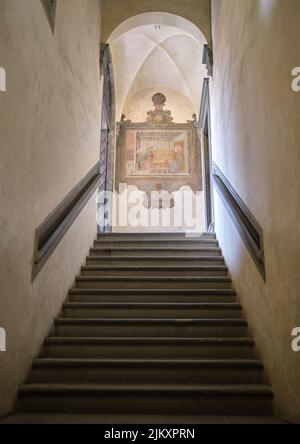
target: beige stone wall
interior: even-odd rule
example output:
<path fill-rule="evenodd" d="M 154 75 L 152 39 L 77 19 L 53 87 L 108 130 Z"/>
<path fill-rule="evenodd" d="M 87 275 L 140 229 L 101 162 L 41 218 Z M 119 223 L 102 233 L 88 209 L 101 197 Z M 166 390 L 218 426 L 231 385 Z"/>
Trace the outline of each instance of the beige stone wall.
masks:
<path fill-rule="evenodd" d="M 174 14 L 180 16 L 189 20 L 201 29 L 207 40 L 210 41 L 211 32 L 210 27 L 210 0 L 140 0 L 126 0 L 126 7 L 124 7 L 125 3 L 124 0 L 102 0 L 103 15 L 102 24 L 102 41 L 107 41 L 113 30 L 125 20 L 136 15 L 149 12 L 165 12 Z"/>
<path fill-rule="evenodd" d="M 300 95 L 291 90 L 291 72 L 293 67 L 300 66 L 300 4 L 299 0 L 213 0 L 213 34 L 215 58 L 213 96 L 213 148 L 215 161 L 248 206 L 263 228 L 265 244 L 267 283 L 263 282 L 223 205 L 216 195 L 216 213 L 217 233 L 232 273 L 234 282 L 240 296 L 274 389 L 277 413 L 293 420 L 300 420 L 300 353 L 294 353 L 291 348 L 291 330 L 300 324 L 300 227 L 299 222 L 300 158 L 299 154 L 300 140 L 299 120 L 300 108 Z"/>
<path fill-rule="evenodd" d="M 7 93 L 0 93 L 0 277 L 1 286 L 0 307 L 0 326 L 5 328 L 7 333 L 7 353 L 0 353 L 0 417 L 12 409 L 17 387 L 24 379 L 31 363 L 61 306 L 96 233 L 96 206 L 94 197 L 88 204 L 35 281 L 31 285 L 31 270 L 33 257 L 35 229 L 85 175 L 99 158 L 99 140 L 101 108 L 99 61 L 100 25 L 100 10 L 98 0 L 68 0 L 58 1 L 55 33 L 53 37 L 40 0 L 1 0 L 0 29 L 0 65 L 5 68 L 7 76 Z"/>

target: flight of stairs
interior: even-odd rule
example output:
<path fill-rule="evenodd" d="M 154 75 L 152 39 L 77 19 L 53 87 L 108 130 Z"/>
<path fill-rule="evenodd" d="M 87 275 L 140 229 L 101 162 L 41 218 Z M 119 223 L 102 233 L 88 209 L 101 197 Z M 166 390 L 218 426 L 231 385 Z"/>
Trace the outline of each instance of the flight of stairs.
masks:
<path fill-rule="evenodd" d="M 34 362 L 29 379 L 19 390 L 17 409 L 22 412 L 91 413 L 111 415 L 272 415 L 273 392 L 265 381 L 263 363 L 256 357 L 254 340 L 248 335 L 248 326 L 237 298 L 215 234 L 205 234 L 198 238 L 175 234 L 108 234 L 99 236 L 63 308 L 60 316 L 56 319 L 50 336 L 46 339 L 41 355 Z"/>

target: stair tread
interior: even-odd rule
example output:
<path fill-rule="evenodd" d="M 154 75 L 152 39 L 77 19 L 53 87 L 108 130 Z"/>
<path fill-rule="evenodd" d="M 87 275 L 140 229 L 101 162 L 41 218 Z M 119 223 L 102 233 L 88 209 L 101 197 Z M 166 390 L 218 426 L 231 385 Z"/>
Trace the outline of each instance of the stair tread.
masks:
<path fill-rule="evenodd" d="M 44 340 L 45 347 L 40 356 L 33 361 L 31 377 L 19 388 L 20 408 L 44 411 L 92 411 L 132 409 L 150 411 L 161 407 L 163 413 L 167 408 L 178 412 L 184 404 L 191 410 L 239 412 L 241 408 L 246 412 L 257 408 L 259 412 L 270 411 L 273 395 L 271 387 L 264 383 L 264 362 L 256 357 L 254 340 L 248 335 L 248 321 L 242 317 L 242 307 L 238 300 L 221 250 L 214 234 L 208 233 L 186 236 L 182 233 L 110 233 L 99 236 L 91 249 L 85 265 L 81 267 L 82 274 L 77 277 L 73 288 L 69 289 L 69 299 L 63 303 L 62 312 L 55 320 L 51 335 Z"/>
<path fill-rule="evenodd" d="M 114 393 L 159 394 L 163 393 L 168 394 L 182 394 L 186 393 L 192 395 L 215 395 L 224 396 L 228 395 L 237 396 L 267 396 L 273 398 L 273 394 L 271 388 L 266 385 L 256 385 L 252 384 L 244 385 L 188 385 L 147 385 L 117 385 L 79 384 L 52 384 L 26 384 L 20 387 L 19 392 L 21 395 L 40 394 L 46 394 L 56 393 L 60 394 L 95 395 Z"/>
<path fill-rule="evenodd" d="M 143 232 L 143 233 L 139 232 L 135 233 L 131 232 L 127 232 L 121 231 L 123 232 L 116 232 L 102 233 L 97 235 L 98 238 L 112 237 L 119 236 L 130 236 L 134 237 L 147 236 L 179 236 L 190 237 L 197 236 L 195 237 L 208 236 L 216 236 L 216 233 L 212 232 L 206 232 L 206 231 L 199 233 L 201 232 L 184 232 L 180 231 L 164 232 L 160 231 L 156 232 L 156 231 Z"/>
<path fill-rule="evenodd" d="M 162 266 L 154 266 L 132 265 L 123 266 L 115 265 L 106 266 L 98 265 L 100 266 L 91 265 L 86 266 L 82 266 L 82 270 L 90 271 L 99 270 L 99 271 L 103 270 L 107 271 L 116 270 L 130 270 L 134 271 L 145 270 L 162 271 L 166 270 L 170 271 L 174 270 L 175 271 L 181 271 L 179 270 L 185 271 L 210 270 L 217 271 L 219 270 L 228 271 L 228 267 L 224 265 L 198 265 L 190 266 L 176 265 L 170 266 L 166 265 Z"/>
<path fill-rule="evenodd" d="M 175 281 L 193 282 L 191 281 L 198 282 L 196 281 L 205 282 L 209 282 L 213 281 L 222 282 L 231 282 L 231 278 L 227 276 L 200 276 L 196 277 L 174 276 L 80 276 L 75 279 L 78 281 L 114 281 L 112 282 L 119 281 L 142 281 L 140 282 L 149 281 L 162 281 L 160 282 L 169 281 Z"/>
<path fill-rule="evenodd" d="M 166 236 L 177 237 L 175 236 L 184 237 L 205 237 L 216 236 L 216 233 L 212 232 L 202 231 L 204 232 L 198 232 L 190 231 L 192 232 L 180 231 L 154 231 L 134 232 L 130 232 L 122 231 L 118 232 L 112 232 L 98 233 L 97 238 L 106 238 L 122 236 L 134 237 L 149 236 Z"/>
<path fill-rule="evenodd" d="M 161 289 L 157 288 L 149 289 L 130 289 L 126 288 L 122 289 L 121 288 L 105 289 L 93 289 L 73 288 L 69 290 L 69 294 L 94 294 L 99 295 L 111 293 L 134 294 L 139 294 L 143 293 L 148 294 L 156 293 L 167 294 L 202 294 L 206 295 L 213 294 L 225 295 L 223 294 L 232 295 L 237 295 L 234 289 L 229 288 L 221 289 L 223 288 L 209 289 L 205 289 L 201 288 L 197 289 Z"/>
<path fill-rule="evenodd" d="M 155 324 L 168 325 L 223 325 L 248 326 L 247 320 L 241 319 L 167 319 L 153 318 L 155 319 L 147 318 L 139 318 L 135 319 L 131 318 L 112 319 L 104 318 L 61 318 L 59 317 L 54 320 L 55 324 L 88 324 L 92 325 L 99 324 L 124 324 L 122 325 L 131 324 L 142 325 L 146 324 L 151 325 Z"/>
<path fill-rule="evenodd" d="M 174 248 L 182 249 L 189 248 L 220 248 L 218 241 L 214 239 L 184 239 L 178 240 L 174 239 L 172 240 L 168 239 L 164 240 L 154 239 L 155 240 L 143 239 L 120 239 L 116 240 L 96 240 L 91 248 L 116 249 L 121 248 L 119 249 L 127 248 L 132 249 L 139 248 L 143 248 L 147 249 L 150 248 L 154 248 L 168 249 L 169 247 Z"/>
<path fill-rule="evenodd" d="M 156 243 L 161 242 L 159 243 L 192 242 L 208 243 L 212 242 L 216 243 L 218 242 L 216 239 L 212 238 L 205 238 L 197 237 L 193 238 L 189 237 L 175 238 L 177 237 L 171 238 L 159 238 L 155 239 L 153 235 L 153 239 L 141 238 L 118 238 L 98 238 L 94 241 L 99 244 L 102 242 L 119 243 L 129 242 L 136 243 L 134 242 Z"/>
<path fill-rule="evenodd" d="M 203 260 L 209 261 L 224 260 L 224 257 L 219 255 L 220 256 L 182 256 L 178 257 L 177 255 L 171 256 L 140 256 L 136 257 L 128 256 L 116 256 L 98 255 L 100 256 L 95 255 L 91 256 L 87 256 L 87 260 L 106 260 L 111 261 L 116 260 L 120 261 L 137 260 L 141 261 L 142 260 L 166 260 L 189 261 L 194 261 L 198 260 L 205 261 Z"/>
<path fill-rule="evenodd" d="M 104 366 L 131 366 L 135 367 L 140 366 L 145 366 L 150 367 L 159 366 L 163 367 L 172 365 L 174 367 L 186 367 L 191 366 L 212 368 L 216 367 L 223 368 L 231 368 L 235 367 L 242 368 L 257 368 L 263 370 L 264 366 L 261 360 L 251 359 L 116 359 L 70 358 L 38 358 L 33 363 L 33 367 L 44 367 L 51 366 L 55 367 L 64 366 L 72 367 L 81 366 L 87 367 L 91 366 L 95 367 L 96 366 L 100 367 Z"/>
<path fill-rule="evenodd" d="M 77 344 L 79 343 L 86 344 L 124 343 L 128 343 L 132 344 L 136 343 L 149 344 L 173 344 L 177 345 L 184 344 L 186 345 L 191 344 L 198 344 L 237 345 L 249 345 L 254 346 L 255 342 L 253 338 L 180 338 L 182 337 L 174 338 L 141 337 L 141 338 L 136 337 L 132 338 L 116 337 L 56 337 L 54 336 L 46 338 L 45 343 L 48 344 Z"/>
<path fill-rule="evenodd" d="M 215 302 L 211 303 L 178 302 L 174 303 L 158 302 L 67 302 L 62 306 L 65 308 L 130 308 L 176 308 L 181 309 L 186 308 L 197 309 L 195 308 L 226 309 L 233 309 L 242 310 L 242 306 L 238 303 L 224 302 L 219 303 Z"/>
<path fill-rule="evenodd" d="M 109 245 L 111 246 L 99 247 L 92 247 L 90 251 L 107 251 L 116 250 L 132 252 L 133 251 L 161 251 L 168 250 L 177 252 L 180 251 L 216 251 L 221 252 L 221 248 L 213 246 L 202 246 L 204 247 L 196 246 L 162 246 L 164 245 L 150 247 L 141 245 L 139 246 L 122 246 L 121 248 L 117 245 Z"/>

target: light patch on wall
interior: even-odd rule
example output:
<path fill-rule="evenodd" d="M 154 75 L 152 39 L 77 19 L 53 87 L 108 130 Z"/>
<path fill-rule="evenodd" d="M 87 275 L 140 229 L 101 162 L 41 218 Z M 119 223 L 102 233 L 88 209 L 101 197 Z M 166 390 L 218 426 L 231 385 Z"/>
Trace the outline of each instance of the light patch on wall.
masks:
<path fill-rule="evenodd" d="M 4 68 L 2 67 L 0 67 L 0 92 L 6 92 L 6 72 Z"/>
<path fill-rule="evenodd" d="M 260 13 L 261 17 L 265 23 L 268 23 L 276 6 L 277 6 L 278 0 L 259 0 L 259 5 Z"/>

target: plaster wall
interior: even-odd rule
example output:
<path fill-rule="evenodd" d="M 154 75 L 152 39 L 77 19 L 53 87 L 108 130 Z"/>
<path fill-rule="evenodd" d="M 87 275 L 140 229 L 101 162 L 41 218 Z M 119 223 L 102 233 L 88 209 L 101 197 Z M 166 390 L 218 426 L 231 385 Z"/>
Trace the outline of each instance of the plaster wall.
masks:
<path fill-rule="evenodd" d="M 300 229 L 299 220 L 300 158 L 299 154 L 300 138 L 299 116 L 300 110 L 300 93 L 293 92 L 291 88 L 292 79 L 291 74 L 293 68 L 300 65 L 300 44 L 299 37 L 300 15 L 300 2 L 296 0 L 212 0 L 214 59 L 214 78 L 212 92 L 213 157 L 216 163 L 239 194 L 263 228 L 265 249 L 267 282 L 263 281 L 219 197 L 215 195 L 216 230 L 240 297 L 274 390 L 276 413 L 294 421 L 300 421 L 300 354 L 291 350 L 291 330 L 300 325 Z"/>
<path fill-rule="evenodd" d="M 65 0 L 57 2 L 55 34 L 52 33 L 40 0 L 1 0 L 0 29 L 0 65 L 5 68 L 7 77 L 7 92 L 0 94 L 0 276 L 1 287 L 0 308 L 0 326 L 6 329 L 7 337 L 7 351 L 0 354 L 0 417 L 12 410 L 17 389 L 24 380 L 34 358 L 51 326 L 96 234 L 96 196 L 91 200 L 33 283 L 31 281 L 35 229 L 87 173 L 99 158 L 99 141 L 101 114 L 100 74 L 99 67 L 100 23 L 100 9 L 98 0 Z"/>

